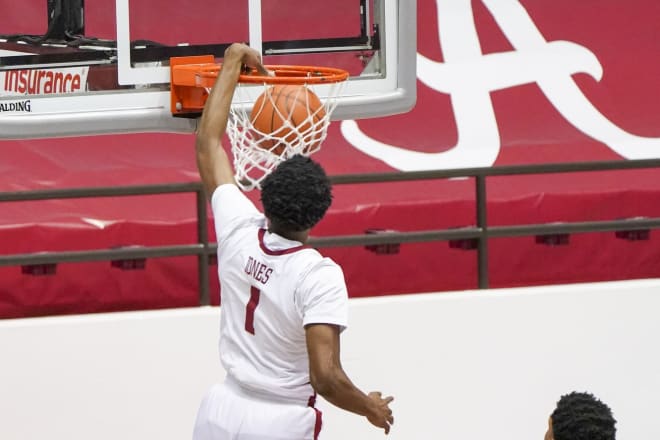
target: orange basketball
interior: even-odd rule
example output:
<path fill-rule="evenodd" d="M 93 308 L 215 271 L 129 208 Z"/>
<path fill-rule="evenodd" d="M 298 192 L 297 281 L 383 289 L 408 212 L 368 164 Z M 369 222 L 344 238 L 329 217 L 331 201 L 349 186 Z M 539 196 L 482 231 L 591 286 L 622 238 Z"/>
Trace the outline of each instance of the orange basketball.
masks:
<path fill-rule="evenodd" d="M 250 119 L 254 128 L 254 134 L 259 146 L 281 156 L 285 148 L 285 144 L 297 144 L 301 143 L 305 146 L 301 151 L 305 153 L 315 150 L 321 141 L 322 133 L 320 121 L 324 119 L 326 113 L 322 103 L 315 93 L 305 86 L 299 85 L 274 85 L 257 98 L 251 112 Z"/>

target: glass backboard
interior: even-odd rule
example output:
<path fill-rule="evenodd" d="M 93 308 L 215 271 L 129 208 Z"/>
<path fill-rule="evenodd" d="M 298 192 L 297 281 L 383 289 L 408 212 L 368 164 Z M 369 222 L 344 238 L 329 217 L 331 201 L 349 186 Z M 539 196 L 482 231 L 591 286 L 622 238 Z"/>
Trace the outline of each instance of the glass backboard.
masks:
<path fill-rule="evenodd" d="M 27 0 L 3 6 L 5 16 L 0 27 L 0 138 L 34 138 L 134 132 L 192 132 L 197 120 L 172 117 L 169 104 L 170 57 L 212 54 L 220 64 L 225 48 L 234 41 L 246 42 L 263 53 L 265 64 L 289 64 L 337 67 L 349 71 L 351 77 L 342 92 L 332 119 L 358 119 L 402 113 L 411 109 L 416 100 L 416 2 L 412 0 L 312 0 L 302 3 L 294 0 L 265 1 L 257 0 L 202 0 L 195 2 L 171 0 L 118 0 L 85 4 L 83 0 Z"/>

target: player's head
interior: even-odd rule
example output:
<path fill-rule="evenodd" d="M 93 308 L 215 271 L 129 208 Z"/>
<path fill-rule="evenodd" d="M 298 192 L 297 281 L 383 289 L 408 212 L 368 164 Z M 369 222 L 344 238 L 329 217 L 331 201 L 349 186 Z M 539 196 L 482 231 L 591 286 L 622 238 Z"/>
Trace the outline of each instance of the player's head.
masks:
<path fill-rule="evenodd" d="M 546 433 L 546 440 L 614 440 L 616 432 L 615 426 L 616 422 L 609 407 L 591 394 L 573 392 L 561 397 L 550 417 L 548 433 Z"/>
<path fill-rule="evenodd" d="M 275 170 L 264 179 L 261 186 L 261 198 L 266 216 L 272 224 L 286 231 L 298 232 L 310 229 L 322 219 L 332 202 L 331 184 L 324 170 L 319 164 L 307 157 L 296 155 L 279 164 Z"/>

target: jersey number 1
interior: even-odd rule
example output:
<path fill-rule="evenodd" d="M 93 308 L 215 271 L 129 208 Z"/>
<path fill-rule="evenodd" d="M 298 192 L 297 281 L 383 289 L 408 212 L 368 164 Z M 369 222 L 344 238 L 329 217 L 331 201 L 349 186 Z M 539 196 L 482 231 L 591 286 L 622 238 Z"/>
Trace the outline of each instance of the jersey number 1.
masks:
<path fill-rule="evenodd" d="M 260 290 L 253 286 L 252 285 L 250 299 L 246 306 L 245 329 L 248 333 L 255 334 L 254 323 L 254 318 L 255 310 L 259 302 L 260 294 Z"/>

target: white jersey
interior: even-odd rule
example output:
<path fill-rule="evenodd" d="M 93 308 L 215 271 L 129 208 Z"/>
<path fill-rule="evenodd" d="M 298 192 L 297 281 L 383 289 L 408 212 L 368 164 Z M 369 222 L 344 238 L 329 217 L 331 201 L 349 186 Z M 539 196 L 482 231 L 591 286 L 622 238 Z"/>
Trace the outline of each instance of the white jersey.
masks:
<path fill-rule="evenodd" d="M 313 323 L 335 324 L 343 329 L 347 324 L 347 311 L 348 295 L 342 270 L 335 262 L 322 256 L 316 250 L 266 231 L 266 218 L 234 184 L 218 186 L 211 198 L 218 244 L 218 270 L 221 287 L 220 359 L 230 379 L 251 392 L 270 398 L 306 403 L 314 393 L 309 380 L 309 365 L 304 326 Z"/>

